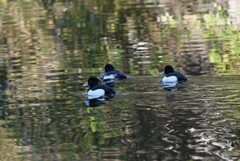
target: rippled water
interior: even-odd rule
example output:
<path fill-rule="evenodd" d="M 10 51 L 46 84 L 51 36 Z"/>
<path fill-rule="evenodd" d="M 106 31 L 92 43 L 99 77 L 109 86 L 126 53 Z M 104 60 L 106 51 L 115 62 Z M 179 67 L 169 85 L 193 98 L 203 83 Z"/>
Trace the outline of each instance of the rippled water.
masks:
<path fill-rule="evenodd" d="M 240 88 L 239 84 L 240 76 L 239 42 L 240 38 L 240 6 L 238 0 L 218 1 L 203 1 L 147 0 L 141 1 L 131 0 L 95 1 L 47 0 L 9 1 L 0 1 L 0 145 L 0 161 L 43 161 L 74 161 L 113 160 L 132 161 L 136 160 L 149 161 L 187 160 L 238 161 L 240 157 Z M 99 76 L 103 67 L 107 63 L 113 63 L 115 67 L 128 75 L 128 79 L 116 82 L 115 90 L 119 93 L 112 99 L 97 107 L 90 107 L 86 105 L 87 99 L 85 93 L 87 89 L 81 85 L 91 76 Z M 163 76 L 159 74 L 167 63 L 174 65 L 176 70 L 181 71 L 191 79 L 179 85 L 177 90 L 169 91 L 162 88 L 160 80 Z"/>
<path fill-rule="evenodd" d="M 132 97 L 136 100 L 133 102 L 135 118 L 136 118 L 134 132 L 133 142 L 139 158 L 145 158 L 145 160 L 176 160 L 231 160 L 239 158 L 238 142 L 239 124 L 239 88 L 237 84 L 239 77 L 234 77 L 191 77 L 191 80 L 185 84 L 181 85 L 179 91 L 175 92 L 169 92 L 160 89 L 157 79 L 148 78 L 133 80 L 139 84 L 146 84 L 146 89 L 139 89 L 139 86 L 131 88 L 129 95 L 135 95 Z M 147 85 L 150 81 L 152 85 Z M 227 87 L 225 83 L 229 84 Z"/>

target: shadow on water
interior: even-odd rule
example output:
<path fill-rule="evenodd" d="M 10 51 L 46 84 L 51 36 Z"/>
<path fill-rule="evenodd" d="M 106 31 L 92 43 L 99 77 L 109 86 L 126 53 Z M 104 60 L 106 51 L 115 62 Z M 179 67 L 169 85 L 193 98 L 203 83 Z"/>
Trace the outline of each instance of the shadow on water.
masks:
<path fill-rule="evenodd" d="M 163 88 L 161 89 L 171 92 L 175 92 L 179 90 L 182 91 L 184 91 L 184 87 L 185 87 L 184 83 L 177 83 L 177 84 L 172 86 L 166 85 L 162 83 L 161 87 Z"/>
<path fill-rule="evenodd" d="M 101 97 L 88 99 L 84 101 L 85 105 L 91 107 L 95 107 L 103 105 L 107 103 L 106 101 L 110 101 L 112 99 L 117 95 L 115 93 L 114 95 L 108 96 L 103 96 Z"/>
<path fill-rule="evenodd" d="M 95 107 L 100 106 L 104 104 L 105 104 L 105 99 L 103 98 L 97 98 L 95 99 L 91 99 L 84 101 L 85 104 L 90 107 Z"/>

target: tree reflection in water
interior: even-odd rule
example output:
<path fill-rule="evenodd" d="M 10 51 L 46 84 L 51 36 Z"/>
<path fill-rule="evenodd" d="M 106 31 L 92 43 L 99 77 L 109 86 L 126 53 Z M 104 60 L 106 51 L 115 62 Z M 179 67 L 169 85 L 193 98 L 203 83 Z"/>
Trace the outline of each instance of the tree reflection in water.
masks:
<path fill-rule="evenodd" d="M 112 0 L 91 1 L 55 0 L 29 0 L 27 1 L 0 1 L 0 66 L 1 76 L 0 123 L 1 153 L 0 160 L 96 160 L 110 159 L 125 160 L 199 160 L 233 160 L 239 157 L 239 88 L 238 84 L 239 64 L 239 4 L 237 0 L 219 1 L 158 1 Z M 125 82 L 121 82 L 115 87 L 118 94 L 114 99 L 98 107 L 90 108 L 83 104 L 85 88 L 80 85 L 90 76 L 99 74 L 106 63 L 116 64 L 116 68 L 133 77 Z M 159 71 L 167 64 L 173 64 L 182 72 L 191 77 L 190 81 L 183 85 L 182 89 L 172 92 L 161 89 Z"/>

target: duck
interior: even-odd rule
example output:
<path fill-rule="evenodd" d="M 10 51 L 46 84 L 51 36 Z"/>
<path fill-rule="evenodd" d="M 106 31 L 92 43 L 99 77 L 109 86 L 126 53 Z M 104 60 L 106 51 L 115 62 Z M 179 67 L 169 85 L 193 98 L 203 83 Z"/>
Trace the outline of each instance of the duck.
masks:
<path fill-rule="evenodd" d="M 101 83 L 100 79 L 96 77 L 93 76 L 89 78 L 87 83 L 88 83 L 89 88 L 87 92 L 87 95 L 88 99 L 94 99 L 99 98 L 105 96 L 109 97 L 113 97 L 116 93 L 113 89 L 106 85 Z"/>
<path fill-rule="evenodd" d="M 178 82 L 179 83 L 184 82 L 188 80 L 188 78 L 181 73 L 179 72 L 174 71 L 174 70 L 173 66 L 169 65 L 166 65 L 164 69 L 164 72 L 161 72 L 161 74 L 165 74 L 165 75 L 162 80 L 163 85 L 166 86 L 176 86 Z"/>
<path fill-rule="evenodd" d="M 103 79 L 104 81 L 109 80 L 111 80 L 116 79 L 116 78 L 120 80 L 124 79 L 128 78 L 127 77 L 124 73 L 120 71 L 115 69 L 113 65 L 108 63 L 109 64 L 106 64 L 104 68 L 105 76 L 104 74 Z"/>
<path fill-rule="evenodd" d="M 162 80 L 163 86 L 166 87 L 175 87 L 177 85 L 178 81 L 176 76 L 170 76 L 168 77 L 164 76 Z"/>

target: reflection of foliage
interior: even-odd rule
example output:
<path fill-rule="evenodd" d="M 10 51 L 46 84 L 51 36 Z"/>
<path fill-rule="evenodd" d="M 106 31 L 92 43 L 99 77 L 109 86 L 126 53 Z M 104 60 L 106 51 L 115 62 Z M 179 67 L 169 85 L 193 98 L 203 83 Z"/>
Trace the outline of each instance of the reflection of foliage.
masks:
<path fill-rule="evenodd" d="M 154 52 L 149 51 L 145 54 L 151 57 L 150 64 L 166 63 L 168 60 L 166 56 L 170 53 L 169 49 L 175 44 L 176 51 L 181 44 L 181 35 L 191 33 L 188 29 L 188 22 L 198 30 L 204 29 L 204 37 L 208 42 L 210 62 L 220 64 L 219 70 L 223 70 L 231 64 L 235 64 L 239 60 L 238 55 L 240 51 L 238 27 L 230 24 L 228 15 L 220 9 L 215 13 L 210 12 L 200 16 L 193 15 L 190 20 L 185 17 L 180 21 L 168 13 L 158 16 L 157 23 L 148 16 L 156 15 L 150 10 L 132 5 L 116 5 L 115 1 L 103 0 L 80 1 L 48 0 L 36 1 L 44 3 L 44 9 L 33 0 L 26 1 L 10 1 L 10 9 L 5 6 L 0 11 L 1 27 L 5 33 L 1 36 L 7 39 L 6 43 L 10 59 L 9 71 L 4 70 L 1 74 L 1 81 L 5 81 L 8 72 L 12 84 L 16 86 L 16 93 L 7 97 L 12 101 L 10 106 L 16 105 L 18 110 L 13 110 L 9 113 L 15 121 L 13 126 L 20 145 L 28 144 L 40 153 L 45 154 L 50 152 L 60 156 L 67 160 L 78 160 L 87 153 L 96 152 L 99 148 L 112 146 L 110 139 L 121 136 L 119 123 L 112 126 L 113 122 L 121 121 L 121 113 L 126 107 L 120 102 L 112 109 L 105 106 L 97 108 L 86 108 L 78 109 L 79 95 L 81 91 L 78 82 L 79 77 L 73 75 L 81 72 L 90 74 L 99 72 L 105 63 L 110 61 L 119 68 L 122 62 L 132 61 L 131 45 L 140 41 L 153 41 L 156 48 Z M 138 63 L 147 62 L 149 58 L 133 62 Z M 153 73 L 156 66 L 152 66 L 148 72 Z M 50 75 L 48 80 L 44 80 L 46 72 Z M 128 132 L 132 134 L 133 127 L 129 127 Z M 27 4 L 29 11 L 24 12 Z M 126 117 L 132 117 L 129 111 Z M 1 0 L 1 4 L 8 1 Z M 42 16 L 36 17 L 39 12 Z M 155 31 L 160 28 L 161 32 Z M 118 91 L 122 91 L 119 86 Z M 126 104 L 130 104 L 128 99 Z M 132 41 L 129 40 L 132 35 Z"/>
<path fill-rule="evenodd" d="M 27 146 L 32 148 L 28 150 L 34 153 L 47 154 L 50 150 L 52 154 L 58 155 L 58 157 L 67 160 L 77 160 L 80 158 L 86 157 L 90 153 L 94 153 L 102 150 L 101 148 L 112 146 L 114 146 L 110 139 L 118 137 L 121 135 L 119 126 L 112 125 L 111 119 L 113 122 L 121 117 L 114 117 L 120 115 L 123 107 L 116 107 L 112 109 L 106 106 L 91 108 L 87 107 L 79 108 L 67 106 L 64 102 L 60 103 L 60 102 L 54 106 L 46 108 L 32 108 L 26 109 L 21 112 L 23 114 L 18 114 L 19 118 L 8 126 L 13 127 L 14 131 L 15 137 L 18 138 L 17 144 L 21 146 Z M 48 117 L 45 117 L 47 113 Z"/>
<path fill-rule="evenodd" d="M 173 17 L 174 16 L 170 16 L 169 13 L 164 14 L 166 15 L 161 16 L 161 18 L 160 18 L 162 23 L 165 24 L 167 24 L 173 27 L 175 26 L 177 22 Z"/>
<path fill-rule="evenodd" d="M 191 27 L 195 27 L 196 30 L 203 30 L 204 37 L 208 45 L 208 49 L 210 53 L 209 58 L 210 63 L 217 64 L 217 69 L 221 72 L 227 71 L 233 73 L 231 72 L 235 72 L 229 69 L 234 68 L 239 61 L 240 45 L 240 37 L 239 26 L 231 24 L 231 20 L 226 11 L 222 9 L 223 8 L 217 5 L 217 12 L 211 12 L 196 16 L 196 15 L 189 16 L 185 16 L 182 23 L 188 25 L 183 31 L 180 26 L 180 31 L 177 32 L 185 35 L 186 31 L 184 30 L 188 29 L 189 22 Z M 168 24 L 172 27 L 177 27 L 181 25 L 173 17 L 168 15 L 162 16 L 162 23 Z M 164 32 L 167 33 L 169 32 Z"/>
<path fill-rule="evenodd" d="M 229 19 L 224 12 L 220 10 L 217 14 L 210 13 L 204 16 L 205 34 L 205 38 L 209 40 L 209 50 L 211 51 L 209 55 L 209 59 L 211 63 L 215 63 L 218 64 L 217 67 L 219 71 L 231 70 L 232 72 L 231 68 L 235 66 L 234 64 L 235 64 L 239 61 L 239 57 L 237 56 L 240 52 L 240 34 L 238 26 L 230 25 L 227 23 L 231 21 Z"/>
<path fill-rule="evenodd" d="M 18 153 L 22 150 L 21 149 L 20 147 L 16 145 L 15 141 L 12 139 L 8 138 L 11 134 L 12 136 L 12 131 L 8 128 L 2 128 L 2 125 L 7 123 L 5 122 L 7 121 L 0 121 L 0 153 L 1 153 L 0 158 L 1 161 L 17 161 L 22 160 L 22 158 L 16 154 Z"/>
<path fill-rule="evenodd" d="M 105 123 L 104 118 L 105 120 L 104 113 L 102 111 L 97 109 L 97 107 L 95 108 L 87 108 L 85 113 L 84 111 L 84 113 L 83 118 L 87 118 L 86 119 L 84 122 L 88 124 L 88 127 L 90 127 L 90 131 L 94 133 L 95 132 L 102 132 L 104 131 Z"/>
<path fill-rule="evenodd" d="M 115 5 L 114 7 L 113 1 L 101 1 L 101 3 L 98 1 L 90 1 L 92 2 L 85 1 L 81 3 L 74 1 L 72 7 L 65 11 L 64 15 L 58 19 L 59 25 L 62 31 L 62 35 L 66 46 L 71 52 L 73 45 L 71 44 L 78 44 L 77 48 L 81 48 L 83 52 L 84 62 L 84 66 L 89 69 L 90 68 L 94 69 L 95 68 L 103 67 L 104 64 L 109 61 L 108 56 L 110 50 L 109 46 L 109 42 L 105 41 L 104 40 L 107 35 L 108 34 L 104 32 L 108 26 L 108 17 L 103 16 L 100 14 L 107 12 L 113 12 Z M 109 9 L 108 6 L 112 6 Z M 105 61 L 98 61 L 103 60 Z"/>

